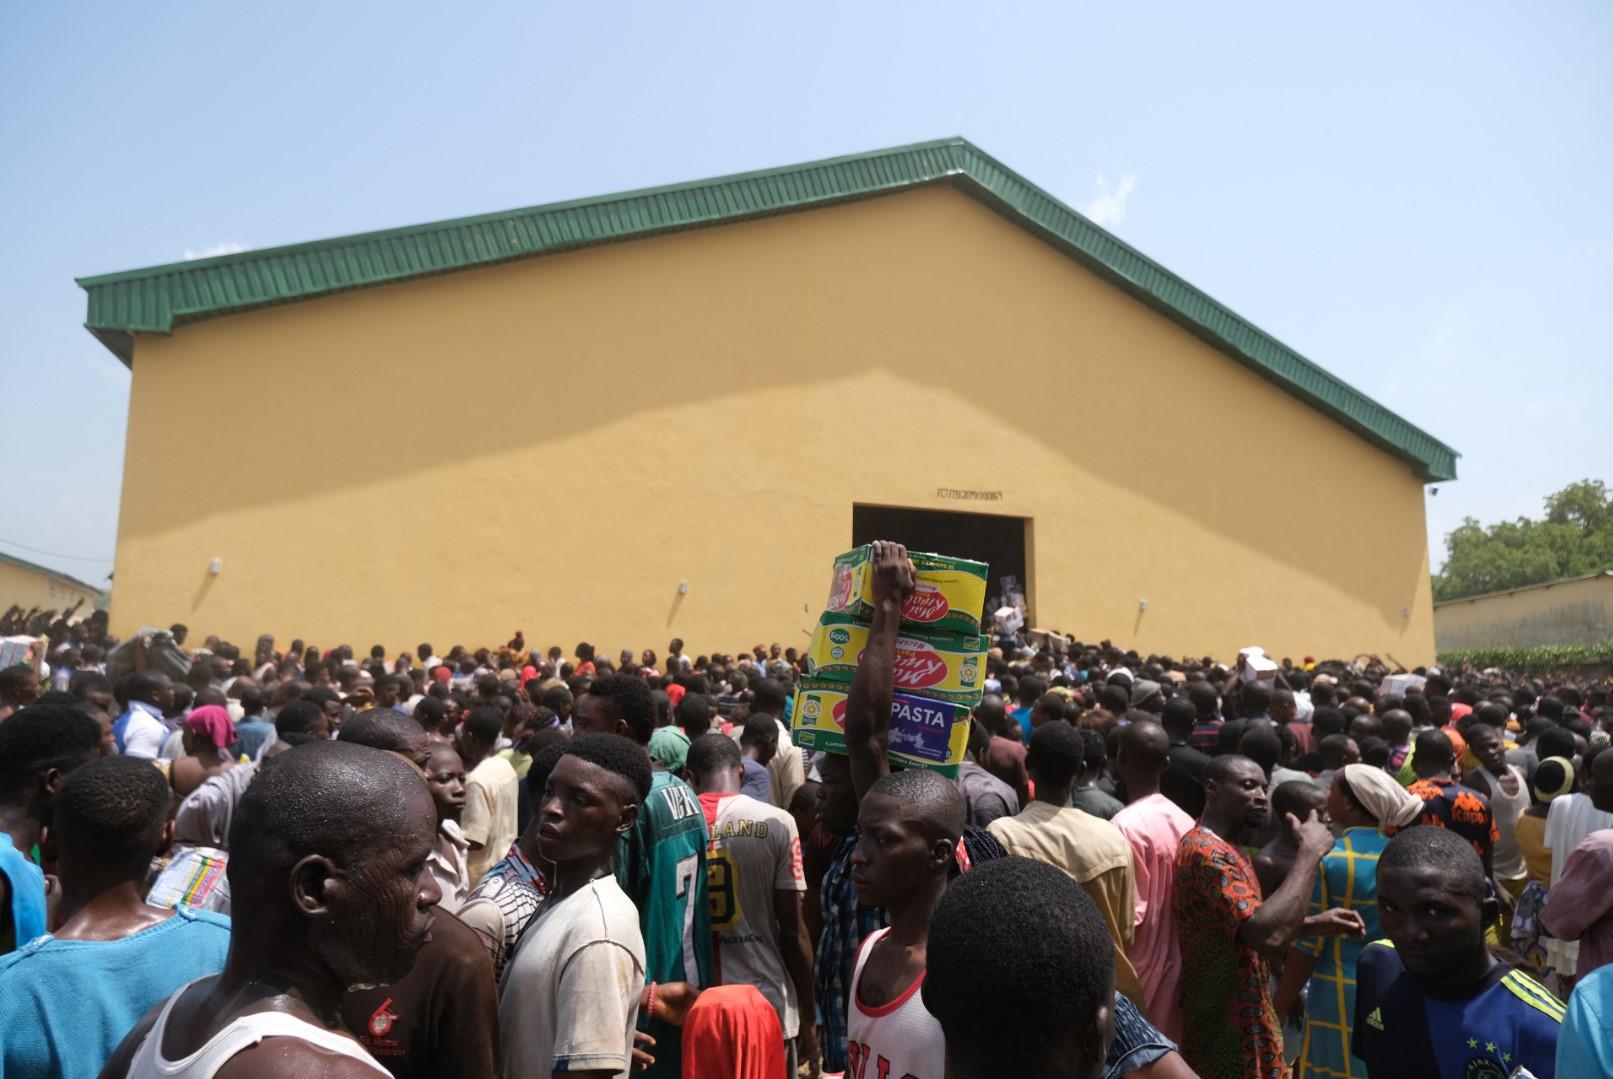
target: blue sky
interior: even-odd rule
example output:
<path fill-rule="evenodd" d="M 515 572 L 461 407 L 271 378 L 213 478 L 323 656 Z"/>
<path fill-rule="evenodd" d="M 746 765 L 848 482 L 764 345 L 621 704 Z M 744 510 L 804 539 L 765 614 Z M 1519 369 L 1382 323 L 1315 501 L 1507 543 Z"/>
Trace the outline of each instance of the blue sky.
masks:
<path fill-rule="evenodd" d="M 112 568 L 129 373 L 83 330 L 82 275 L 745 170 L 960 134 L 1462 453 L 1459 479 L 1428 500 L 1433 545 L 1466 514 L 1488 520 L 1537 512 L 1543 495 L 1585 475 L 1613 480 L 1613 6 L 1604 3 L 1356 5 L 820 3 L 811 5 L 719 4 L 5 4 L 0 14 L 0 294 L 7 332 L 0 341 L 6 420 L 0 427 L 0 549 L 97 582 Z M 209 443 L 243 435 L 226 400 L 172 437 L 175 466 L 206 475 Z M 263 482 L 272 471 L 273 434 L 260 432 L 266 472 L 207 482 Z M 1353 526 L 1371 527 L 1371 506 L 1341 508 Z M 1304 476 L 1277 489 L 1303 493 Z"/>

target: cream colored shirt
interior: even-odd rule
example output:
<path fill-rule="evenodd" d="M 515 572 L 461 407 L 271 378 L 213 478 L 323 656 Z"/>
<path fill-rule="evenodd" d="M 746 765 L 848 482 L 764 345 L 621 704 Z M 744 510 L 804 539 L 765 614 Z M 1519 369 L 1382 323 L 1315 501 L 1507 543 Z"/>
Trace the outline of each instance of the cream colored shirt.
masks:
<path fill-rule="evenodd" d="M 495 755 L 484 759 L 467 775 L 465 804 L 459 827 L 470 846 L 467 858 L 468 866 L 467 885 L 473 888 L 487 870 L 504 857 L 517 835 L 518 777 L 509 762 Z"/>
<path fill-rule="evenodd" d="M 1044 801 L 1033 801 L 1016 816 L 996 819 L 987 828 L 1009 854 L 1040 860 L 1063 871 L 1083 887 L 1095 903 L 1115 943 L 1116 988 L 1137 1003 L 1144 1002 L 1139 980 L 1127 954 L 1132 947 L 1135 912 L 1135 882 L 1131 847 L 1124 834 L 1112 824 L 1074 807 L 1058 807 Z"/>

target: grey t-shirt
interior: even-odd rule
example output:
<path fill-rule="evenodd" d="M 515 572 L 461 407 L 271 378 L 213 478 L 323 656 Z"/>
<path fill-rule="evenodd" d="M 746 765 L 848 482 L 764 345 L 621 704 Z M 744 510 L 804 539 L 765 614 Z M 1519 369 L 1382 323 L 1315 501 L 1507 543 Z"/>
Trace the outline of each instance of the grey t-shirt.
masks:
<path fill-rule="evenodd" d="M 1101 819 L 1110 820 L 1124 807 L 1122 803 L 1095 786 L 1073 789 L 1071 796 L 1071 805 Z"/>

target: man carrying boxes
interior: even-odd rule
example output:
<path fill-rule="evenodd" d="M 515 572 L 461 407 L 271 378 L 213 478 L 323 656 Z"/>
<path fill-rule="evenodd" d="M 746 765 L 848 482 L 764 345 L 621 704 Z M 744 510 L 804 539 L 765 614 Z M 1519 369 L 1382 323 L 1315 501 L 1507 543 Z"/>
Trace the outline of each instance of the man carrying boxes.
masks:
<path fill-rule="evenodd" d="M 909 553 L 899 544 L 879 542 L 838 558 L 829 609 L 819 628 L 823 653 L 836 667 L 802 684 L 792 714 L 798 744 L 829 751 L 819 768 L 823 779 L 822 825 L 840 837 L 822 884 L 823 929 L 816 954 L 815 982 L 824 1017 L 824 1069 L 834 1073 L 851 1065 L 867 1072 L 940 1076 L 938 1028 L 913 990 L 924 966 L 923 946 L 929 915 L 944 888 L 963 823 L 963 801 L 951 780 L 966 749 L 970 708 L 979 699 L 979 676 L 972 691 L 964 687 L 964 667 L 983 672 L 983 651 L 916 635 L 904 617 L 910 609 L 933 624 L 967 628 L 969 615 L 982 605 L 986 566 Z M 978 568 L 978 596 L 969 601 L 966 583 L 938 579 L 961 565 Z M 938 676 L 930 657 L 952 654 Z M 929 574 L 932 561 L 951 563 Z M 908 766 L 892 776 L 891 764 Z M 923 605 L 911 602 L 923 590 Z"/>
<path fill-rule="evenodd" d="M 797 744 L 836 754 L 846 753 L 846 718 L 857 671 L 870 659 L 876 627 L 891 631 L 891 696 L 888 751 L 892 766 L 927 767 L 953 778 L 967 748 L 969 715 L 981 699 L 985 667 L 985 641 L 978 633 L 987 575 L 986 564 L 931 554 L 907 554 L 901 546 L 880 541 L 837 557 L 828 608 L 821 617 L 808 651 L 815 673 L 803 681 L 792 713 Z M 878 606 L 886 591 L 877 559 L 891 549 L 902 550 L 910 582 L 894 618 L 885 618 Z"/>

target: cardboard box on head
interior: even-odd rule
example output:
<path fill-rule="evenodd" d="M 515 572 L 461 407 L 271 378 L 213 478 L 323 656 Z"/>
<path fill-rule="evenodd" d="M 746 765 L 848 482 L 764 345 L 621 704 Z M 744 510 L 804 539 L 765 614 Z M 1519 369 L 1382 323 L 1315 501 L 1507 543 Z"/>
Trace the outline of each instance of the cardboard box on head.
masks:
<path fill-rule="evenodd" d="M 916 588 L 902 606 L 902 627 L 930 633 L 977 634 L 981 631 L 980 613 L 984 604 L 988 567 L 983 563 L 931 553 L 908 552 L 915 569 Z M 867 544 L 836 557 L 827 611 L 846 615 L 865 623 L 872 615 L 872 547 Z"/>
<path fill-rule="evenodd" d="M 897 692 L 892 699 L 888 758 L 894 767 L 926 767 L 954 777 L 967 747 L 971 709 L 967 703 L 939 701 Z M 792 722 L 792 735 L 797 745 L 841 754 L 845 754 L 844 715 L 850 687 L 848 683 L 807 677 L 796 694 Z"/>
<path fill-rule="evenodd" d="M 895 690 L 966 703 L 978 702 L 984 680 L 984 639 L 978 636 L 952 636 L 905 631 L 898 639 L 894 673 Z M 870 631 L 868 626 L 847 616 L 828 612 L 821 617 L 808 650 L 816 677 L 850 684 L 866 647 Z"/>

